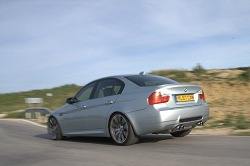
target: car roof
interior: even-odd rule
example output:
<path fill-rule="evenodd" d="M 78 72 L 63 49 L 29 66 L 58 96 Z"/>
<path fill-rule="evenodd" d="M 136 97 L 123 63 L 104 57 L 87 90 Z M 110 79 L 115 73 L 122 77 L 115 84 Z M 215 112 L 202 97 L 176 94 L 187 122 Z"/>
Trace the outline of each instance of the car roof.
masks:
<path fill-rule="evenodd" d="M 152 76 L 156 76 L 158 75 L 147 74 L 143 71 L 137 74 L 130 74 L 116 75 L 104 77 L 102 78 L 111 78 L 109 77 L 114 78 L 114 77 L 117 78 L 122 78 L 130 76 L 141 76 L 148 75 Z"/>
<path fill-rule="evenodd" d="M 130 76 L 139 76 L 139 74 L 125 74 L 123 75 L 114 75 L 103 77 L 95 80 L 105 79 L 110 78 L 124 78 Z"/>
<path fill-rule="evenodd" d="M 127 81 L 132 82 L 137 85 L 140 86 L 155 86 L 167 84 L 180 84 L 177 81 L 164 77 L 156 75 L 146 74 L 146 76 L 144 72 L 139 73 L 141 74 L 130 74 L 120 75 L 105 77 L 97 80 L 100 80 L 104 79 L 113 78 L 118 79 L 124 81 L 128 83 Z"/>

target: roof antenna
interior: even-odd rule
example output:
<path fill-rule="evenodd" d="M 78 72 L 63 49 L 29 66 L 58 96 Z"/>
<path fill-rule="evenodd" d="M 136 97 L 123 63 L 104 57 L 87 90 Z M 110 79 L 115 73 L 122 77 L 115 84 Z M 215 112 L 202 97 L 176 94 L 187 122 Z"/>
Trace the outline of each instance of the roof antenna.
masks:
<path fill-rule="evenodd" d="M 143 76 L 144 74 L 145 76 L 145 72 L 143 71 L 139 73 L 139 74 Z"/>

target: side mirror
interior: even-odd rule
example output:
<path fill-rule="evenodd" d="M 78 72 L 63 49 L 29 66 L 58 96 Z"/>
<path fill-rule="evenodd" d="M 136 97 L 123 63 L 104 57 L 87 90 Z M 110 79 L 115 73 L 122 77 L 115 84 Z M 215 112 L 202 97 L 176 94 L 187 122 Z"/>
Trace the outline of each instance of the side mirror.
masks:
<path fill-rule="evenodd" d="M 72 98 L 67 98 L 66 101 L 66 103 L 71 104 L 78 102 L 79 100 L 74 97 L 70 97 Z"/>

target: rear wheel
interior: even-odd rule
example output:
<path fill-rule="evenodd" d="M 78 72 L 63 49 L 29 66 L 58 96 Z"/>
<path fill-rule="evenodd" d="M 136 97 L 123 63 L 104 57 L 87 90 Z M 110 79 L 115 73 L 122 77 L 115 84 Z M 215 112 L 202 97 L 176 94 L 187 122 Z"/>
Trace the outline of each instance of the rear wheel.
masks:
<path fill-rule="evenodd" d="M 193 129 L 187 129 L 189 130 L 178 131 L 173 133 L 169 133 L 173 136 L 176 137 L 183 137 L 189 134 L 192 130 Z"/>
<path fill-rule="evenodd" d="M 57 118 L 51 117 L 48 119 L 48 132 L 52 139 L 55 140 L 59 140 L 63 139 L 63 135 L 62 134 L 61 129 L 57 120 L 55 119 Z"/>
<path fill-rule="evenodd" d="M 134 131 L 130 123 L 127 118 L 123 115 L 119 113 L 115 114 L 111 117 L 109 125 L 109 129 L 110 135 L 114 142 L 119 145 L 128 145 L 135 144 L 139 140 Z"/>

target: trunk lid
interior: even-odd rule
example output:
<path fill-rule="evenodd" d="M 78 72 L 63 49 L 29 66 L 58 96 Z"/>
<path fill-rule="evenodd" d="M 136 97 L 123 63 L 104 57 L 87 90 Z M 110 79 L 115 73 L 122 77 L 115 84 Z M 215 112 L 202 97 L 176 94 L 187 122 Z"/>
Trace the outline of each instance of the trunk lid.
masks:
<path fill-rule="evenodd" d="M 169 101 L 166 103 L 169 108 L 174 108 L 191 106 L 200 105 L 202 101 L 199 96 L 199 93 L 201 93 L 202 89 L 199 85 L 193 84 L 177 84 L 173 85 L 164 85 L 156 91 L 160 91 L 166 95 L 169 95 L 170 97 Z"/>

